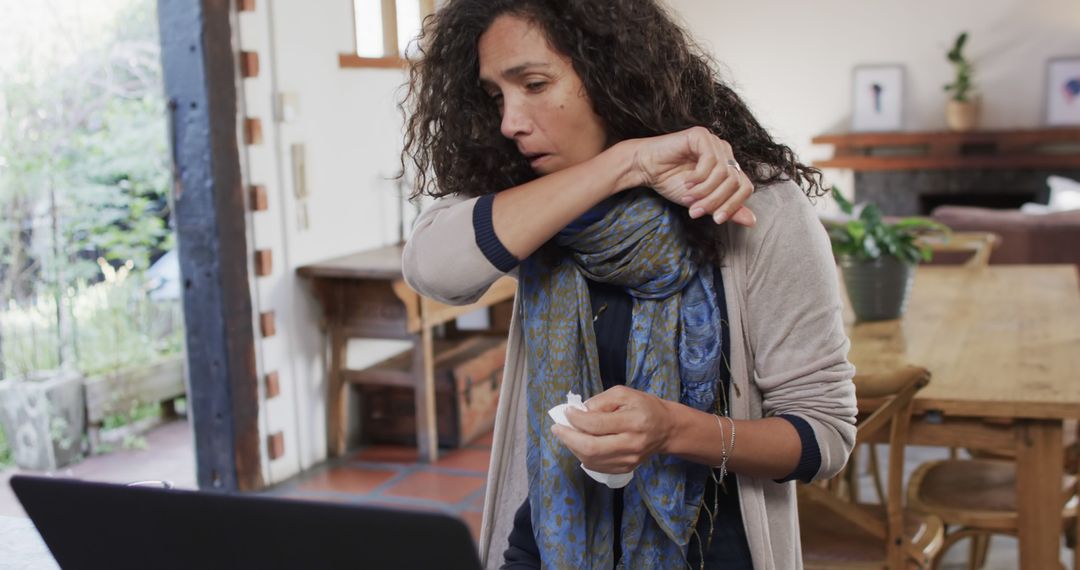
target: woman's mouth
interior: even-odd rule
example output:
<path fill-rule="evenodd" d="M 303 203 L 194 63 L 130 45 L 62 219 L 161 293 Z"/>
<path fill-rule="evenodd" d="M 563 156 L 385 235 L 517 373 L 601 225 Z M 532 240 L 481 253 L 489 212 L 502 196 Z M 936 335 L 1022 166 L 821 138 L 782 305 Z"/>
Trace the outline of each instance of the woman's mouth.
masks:
<path fill-rule="evenodd" d="M 534 169 L 547 158 L 549 157 L 549 154 L 543 153 L 532 153 L 524 155 L 529 162 L 530 166 Z"/>

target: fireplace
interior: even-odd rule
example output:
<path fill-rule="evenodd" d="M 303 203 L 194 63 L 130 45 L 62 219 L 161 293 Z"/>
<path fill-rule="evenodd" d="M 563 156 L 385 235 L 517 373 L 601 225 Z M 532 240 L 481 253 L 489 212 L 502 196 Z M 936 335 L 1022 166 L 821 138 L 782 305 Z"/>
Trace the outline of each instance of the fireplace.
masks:
<path fill-rule="evenodd" d="M 966 193 L 927 193 L 919 195 L 919 208 L 917 214 L 922 215 L 928 215 L 937 207 L 942 205 L 975 206 L 996 209 L 1019 209 L 1024 203 L 1031 202 L 1047 203 L 1045 199 L 1040 201 L 1038 192 L 995 192 L 985 193 L 970 192 Z"/>
<path fill-rule="evenodd" d="M 1017 208 L 1025 202 L 1047 203 L 1049 196 L 1045 178 L 1052 174 L 1074 177 L 1080 176 L 1080 169 L 1072 171 L 1050 170 L 940 170 L 855 172 L 855 201 L 877 203 L 885 215 L 929 215 L 935 207 L 948 204 L 994 208 Z"/>
<path fill-rule="evenodd" d="M 900 171 L 856 172 L 855 177 L 855 201 L 860 202 L 866 201 L 878 204 L 886 215 L 929 215 L 935 207 L 948 204 L 994 208 L 1017 208 L 1025 202 L 1048 203 L 1049 194 L 1045 179 L 1052 174 L 1070 175 L 1068 171 L 1050 170 L 926 170 L 922 171 Z M 1072 176 L 1080 174 L 1078 170 L 1071 172 Z"/>

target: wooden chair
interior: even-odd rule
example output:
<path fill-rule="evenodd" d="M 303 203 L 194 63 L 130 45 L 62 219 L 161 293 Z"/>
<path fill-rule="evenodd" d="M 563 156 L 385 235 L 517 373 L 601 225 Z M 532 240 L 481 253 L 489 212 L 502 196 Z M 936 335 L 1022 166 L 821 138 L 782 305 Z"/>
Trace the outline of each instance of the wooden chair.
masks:
<path fill-rule="evenodd" d="M 847 479 L 843 474 L 828 482 L 799 486 L 799 512 L 804 564 L 806 568 L 883 569 L 926 568 L 942 544 L 943 526 L 939 518 L 931 515 L 916 515 L 904 507 L 902 487 L 905 446 L 909 428 L 913 397 L 930 379 L 929 371 L 916 367 L 906 367 L 890 374 L 856 375 L 855 382 L 861 406 L 873 407 L 873 411 L 862 416 L 857 426 L 856 444 L 868 441 L 888 428 L 889 462 L 886 501 L 882 504 L 867 504 L 851 501 L 844 489 Z"/>
<path fill-rule="evenodd" d="M 929 462 L 920 466 L 912 475 L 908 488 L 908 505 L 913 511 L 939 516 L 948 527 L 956 527 L 946 532 L 943 546 L 937 558 L 963 538 L 971 538 L 968 562 L 969 570 L 981 568 L 986 560 L 991 534 L 1002 534 L 1016 536 L 1018 531 L 1015 454 L 994 452 L 970 459 L 952 459 Z M 1080 555 L 1077 548 L 1080 537 L 1077 521 L 1078 502 L 1080 494 L 1080 426 L 1065 432 L 1071 436 L 1065 448 L 1065 470 L 1067 474 L 1062 482 L 1062 499 L 1060 505 L 1047 505 L 1047 508 L 1060 508 L 1067 522 L 1064 529 L 1067 544 L 1073 549 L 1073 569 L 1080 570 Z M 939 562 L 935 559 L 933 568 Z"/>
<path fill-rule="evenodd" d="M 934 254 L 944 254 L 951 258 L 956 256 L 952 254 L 971 254 L 963 266 L 974 268 L 984 267 L 988 265 L 993 249 L 1001 243 L 1001 238 L 996 234 L 989 232 L 953 232 L 946 234 L 933 234 L 920 237 L 918 243 L 929 247 Z"/>

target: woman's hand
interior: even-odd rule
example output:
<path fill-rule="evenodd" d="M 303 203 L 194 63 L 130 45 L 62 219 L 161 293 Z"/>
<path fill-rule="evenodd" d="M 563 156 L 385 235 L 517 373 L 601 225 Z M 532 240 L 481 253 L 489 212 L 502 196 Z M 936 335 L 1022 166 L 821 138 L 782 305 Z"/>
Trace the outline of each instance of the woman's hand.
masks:
<path fill-rule="evenodd" d="M 588 411 L 566 409 L 566 418 L 574 429 L 557 425 L 552 426 L 552 431 L 581 461 L 584 466 L 597 472 L 617 474 L 629 472 L 653 455 L 662 451 L 671 431 L 673 422 L 665 402 L 656 396 L 623 386 L 616 386 L 590 399 L 587 403 Z"/>
<path fill-rule="evenodd" d="M 666 199 L 689 208 L 691 219 L 709 215 L 719 224 L 729 219 L 742 225 L 753 226 L 757 220 L 752 212 L 743 206 L 754 190 L 753 185 L 735 161 L 730 144 L 719 138 L 703 127 L 695 127 L 678 132 L 649 138 L 625 141 L 633 145 L 633 174 L 640 185 L 651 187 Z"/>

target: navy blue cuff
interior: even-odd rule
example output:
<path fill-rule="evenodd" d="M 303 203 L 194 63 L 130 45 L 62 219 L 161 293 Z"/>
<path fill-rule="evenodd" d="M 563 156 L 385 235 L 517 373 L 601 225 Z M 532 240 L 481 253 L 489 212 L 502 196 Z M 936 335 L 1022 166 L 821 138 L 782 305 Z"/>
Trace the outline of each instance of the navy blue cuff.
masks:
<path fill-rule="evenodd" d="M 812 428 L 806 420 L 796 415 L 780 415 L 779 417 L 791 423 L 798 433 L 801 443 L 801 454 L 799 462 L 794 471 L 784 478 L 775 481 L 781 483 L 793 480 L 798 480 L 809 484 L 819 471 L 821 463 L 820 449 Z"/>
<path fill-rule="evenodd" d="M 509 272 L 521 262 L 511 253 L 505 247 L 494 232 L 492 220 L 492 207 L 494 194 L 489 194 L 480 197 L 475 204 L 473 212 L 473 223 L 476 243 L 489 262 L 503 273 Z"/>

